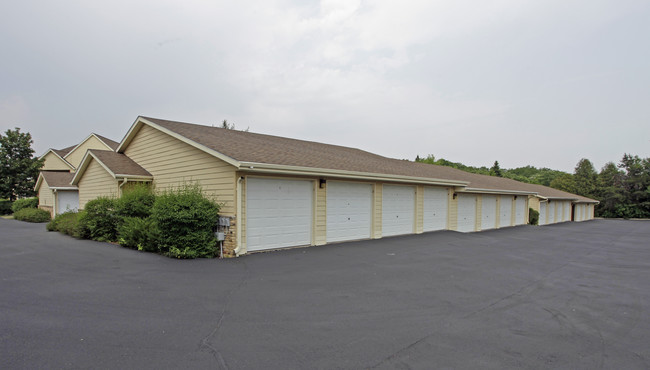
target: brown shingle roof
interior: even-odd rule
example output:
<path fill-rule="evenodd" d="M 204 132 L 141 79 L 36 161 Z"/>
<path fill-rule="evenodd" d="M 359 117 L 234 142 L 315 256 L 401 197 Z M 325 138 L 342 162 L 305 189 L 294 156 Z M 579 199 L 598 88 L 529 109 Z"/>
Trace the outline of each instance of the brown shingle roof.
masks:
<path fill-rule="evenodd" d="M 117 142 L 100 135 L 96 134 L 94 134 L 94 135 L 110 147 L 115 151 L 119 145 L 119 143 Z"/>
<path fill-rule="evenodd" d="M 469 182 L 468 190 L 477 189 L 538 193 L 542 196 L 556 198 L 578 199 L 578 196 L 540 185 L 527 184 L 510 179 L 470 173 L 449 167 L 388 158 L 358 149 L 315 142 L 227 129 L 146 117 L 140 117 L 217 152 L 221 153 L 237 161 L 336 170 L 427 178 Z"/>
<path fill-rule="evenodd" d="M 108 168 L 113 174 L 118 175 L 150 177 L 151 174 L 135 162 L 124 154 L 113 152 L 115 151 L 91 149 L 87 151 L 92 154 L 94 158 L 95 158 Z"/>
<path fill-rule="evenodd" d="M 77 146 L 75 145 L 71 146 L 70 146 L 63 149 L 52 149 L 52 151 L 56 152 L 59 156 L 63 158 L 66 155 L 73 149 Z"/>
<path fill-rule="evenodd" d="M 74 173 L 62 171 L 50 171 L 44 170 L 40 172 L 47 184 L 51 188 L 76 188 L 76 185 L 71 185 L 71 181 L 74 175 Z"/>

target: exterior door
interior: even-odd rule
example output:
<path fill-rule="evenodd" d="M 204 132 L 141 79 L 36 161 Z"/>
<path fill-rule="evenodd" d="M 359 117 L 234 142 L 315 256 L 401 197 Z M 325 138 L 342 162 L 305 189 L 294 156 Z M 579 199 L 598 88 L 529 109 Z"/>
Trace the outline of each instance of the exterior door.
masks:
<path fill-rule="evenodd" d="M 333 242 L 349 240 L 366 239 L 370 238 L 371 234 L 372 210 L 372 185 L 364 183 L 351 183 L 347 182 L 327 181 L 327 204 L 326 208 L 327 212 L 327 242 Z"/>
<path fill-rule="evenodd" d="M 311 241 L 313 206 L 313 182 L 306 180 L 296 180 L 253 178 L 248 178 L 246 189 L 246 242 L 248 251 L 254 251 L 294 246 L 310 245 Z"/>
<path fill-rule="evenodd" d="M 448 188 L 424 187 L 423 204 L 423 231 L 428 231 L 443 230 L 448 228 Z"/>
<path fill-rule="evenodd" d="M 458 194 L 458 231 L 465 232 L 472 232 L 476 230 L 476 202 L 477 200 L 476 195 L 470 194 Z"/>
<path fill-rule="evenodd" d="M 386 236 L 406 234 L 414 233 L 415 194 L 415 187 L 409 186 L 384 185 L 382 191 L 382 235 Z"/>
<path fill-rule="evenodd" d="M 481 225 L 481 229 L 484 230 L 492 229 L 496 227 L 497 201 L 496 196 L 483 195 L 482 198 Z"/>

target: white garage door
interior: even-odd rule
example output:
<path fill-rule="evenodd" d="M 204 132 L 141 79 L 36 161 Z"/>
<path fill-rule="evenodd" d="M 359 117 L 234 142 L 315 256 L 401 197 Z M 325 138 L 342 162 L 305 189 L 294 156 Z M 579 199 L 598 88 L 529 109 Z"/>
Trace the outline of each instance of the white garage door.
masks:
<path fill-rule="evenodd" d="M 556 214 L 556 208 L 557 202 L 549 202 L 548 207 L 548 215 L 549 223 L 551 224 L 556 222 L 556 218 L 555 220 Z"/>
<path fill-rule="evenodd" d="M 68 211 L 77 211 L 79 207 L 79 198 L 78 191 L 66 191 L 58 190 L 57 193 L 57 214 L 61 214 Z"/>
<path fill-rule="evenodd" d="M 384 185 L 382 191 L 382 236 L 409 234 L 414 232 L 415 193 L 415 188 L 411 186 L 406 186 Z"/>
<path fill-rule="evenodd" d="M 541 202 L 540 205 L 539 217 L 539 221 L 538 224 L 540 225 L 544 225 L 546 224 L 547 204 L 546 202 Z"/>
<path fill-rule="evenodd" d="M 500 218 L 499 223 L 500 227 L 512 226 L 512 208 L 513 196 L 500 196 Z"/>
<path fill-rule="evenodd" d="M 481 229 L 484 230 L 492 229 L 496 227 L 497 201 L 496 196 L 492 196 L 482 195 L 482 203 Z"/>
<path fill-rule="evenodd" d="M 423 230 L 428 231 L 443 230 L 448 228 L 447 224 L 448 216 L 448 192 L 447 188 L 425 187 L 424 189 L 423 202 Z"/>
<path fill-rule="evenodd" d="M 571 202 L 564 202 L 564 215 L 562 216 L 564 221 L 571 221 Z M 582 210 L 582 217 L 584 217 L 584 207 Z"/>
<path fill-rule="evenodd" d="M 575 207 L 575 213 L 576 213 L 574 217 L 575 221 L 582 221 L 583 219 L 583 206 L 579 204 L 578 203 Z"/>
<path fill-rule="evenodd" d="M 515 225 L 521 225 L 525 224 L 526 201 L 526 199 L 522 196 L 518 196 L 516 200 L 515 201 Z"/>
<path fill-rule="evenodd" d="M 372 184 L 340 182 L 327 182 L 327 242 L 343 241 L 347 240 L 366 239 L 370 238 L 372 214 Z"/>
<path fill-rule="evenodd" d="M 458 231 L 465 232 L 470 232 L 475 231 L 476 223 L 476 196 L 467 194 L 458 194 Z"/>
<path fill-rule="evenodd" d="M 312 181 L 251 178 L 247 180 L 246 197 L 246 239 L 248 251 L 253 251 L 311 244 L 313 185 Z"/>

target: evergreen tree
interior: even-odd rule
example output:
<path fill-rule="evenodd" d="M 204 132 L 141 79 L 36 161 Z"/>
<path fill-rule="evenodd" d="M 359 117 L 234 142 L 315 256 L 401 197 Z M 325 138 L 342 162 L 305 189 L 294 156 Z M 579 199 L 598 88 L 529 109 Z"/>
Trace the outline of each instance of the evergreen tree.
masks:
<path fill-rule="evenodd" d="M 490 169 L 489 172 L 491 176 L 503 177 L 503 175 L 499 165 L 498 161 L 495 161 L 493 165 Z"/>
<path fill-rule="evenodd" d="M 7 130 L 4 135 L 0 134 L 0 199 L 8 199 L 12 201 L 18 198 L 23 197 L 33 196 L 35 193 L 33 189 L 40 169 L 42 167 L 43 161 L 33 156 L 34 152 L 31 146 L 33 142 L 31 135 L 28 133 L 21 133 L 19 127 L 14 130 Z"/>
<path fill-rule="evenodd" d="M 575 168 L 573 179 L 575 184 L 575 193 L 586 197 L 593 198 L 596 196 L 596 191 L 597 173 L 592 163 L 587 159 L 583 158 L 578 163 Z"/>
<path fill-rule="evenodd" d="M 597 182 L 597 191 L 596 198 L 601 202 L 596 208 L 596 217 L 617 217 L 616 207 L 624 202 L 623 185 L 623 179 L 624 173 L 612 162 L 605 164 L 598 175 Z"/>

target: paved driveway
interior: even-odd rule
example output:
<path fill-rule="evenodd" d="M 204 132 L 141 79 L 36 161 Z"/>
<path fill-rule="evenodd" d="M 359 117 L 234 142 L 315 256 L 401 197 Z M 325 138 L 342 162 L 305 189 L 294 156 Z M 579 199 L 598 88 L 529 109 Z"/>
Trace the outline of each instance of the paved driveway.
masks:
<path fill-rule="evenodd" d="M 229 368 L 233 369 L 364 368 L 578 368 L 647 369 L 650 365 L 650 221 L 595 221 L 539 227 L 526 226 L 471 234 L 442 232 L 259 254 L 231 260 L 174 260 L 102 243 L 76 240 L 60 234 L 46 232 L 43 225 L 0 219 L 0 360 L 3 368 Z"/>

